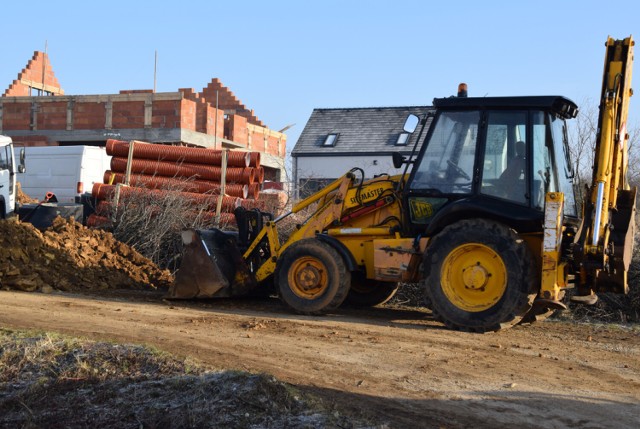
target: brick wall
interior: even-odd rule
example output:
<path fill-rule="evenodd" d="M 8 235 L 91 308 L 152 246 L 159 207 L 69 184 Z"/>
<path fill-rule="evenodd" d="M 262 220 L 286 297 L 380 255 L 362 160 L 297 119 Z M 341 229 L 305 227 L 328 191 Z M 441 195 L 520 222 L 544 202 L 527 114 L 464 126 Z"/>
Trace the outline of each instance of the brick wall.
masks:
<path fill-rule="evenodd" d="M 31 96 L 30 88 L 43 89 L 55 95 L 61 95 L 65 92 L 60 88 L 60 84 L 55 76 L 47 54 L 39 51 L 35 51 L 31 59 L 18 75 L 17 79 L 13 81 L 2 96 Z"/>
<path fill-rule="evenodd" d="M 180 102 L 180 116 L 181 120 L 177 128 L 181 128 L 196 131 L 196 104 L 193 100 L 183 99 Z"/>
<path fill-rule="evenodd" d="M 38 108 L 37 119 L 37 129 L 56 130 L 62 130 L 66 129 L 67 121 L 67 102 L 50 102 L 48 103 L 40 103 Z"/>
<path fill-rule="evenodd" d="M 234 93 L 221 83 L 218 78 L 214 78 L 201 92 L 202 97 L 214 106 L 218 103 L 218 107 L 223 110 L 228 114 L 237 114 L 246 118 L 249 123 L 260 126 L 265 126 L 254 114 L 253 110 L 250 110 L 235 97 Z"/>
<path fill-rule="evenodd" d="M 144 128 L 144 113 L 145 105 L 143 101 L 113 101 L 112 120 L 112 127 L 115 128 L 127 129 L 134 128 Z"/>
<path fill-rule="evenodd" d="M 84 130 L 101 129 L 105 128 L 106 108 L 105 103 L 89 102 L 77 102 L 73 107 L 73 129 Z"/>
<path fill-rule="evenodd" d="M 158 96 L 151 90 L 121 90 L 119 95 L 64 97 L 58 101 L 53 97 L 32 97 L 32 89 L 43 90 L 49 94 L 58 95 L 64 94 L 50 64 L 48 56 L 44 53 L 36 51 L 27 65 L 4 93 L 3 97 L 30 97 L 25 99 L 3 99 L 0 129 L 9 131 L 66 130 L 135 129 L 148 128 L 180 128 L 228 139 L 248 149 L 284 157 L 286 150 L 286 137 L 267 128 L 219 79 L 215 78 L 199 93 L 192 88 L 179 88 L 183 98 L 175 97 L 170 93 Z M 46 142 L 46 138 L 40 139 L 33 138 L 33 143 L 39 144 Z"/>
<path fill-rule="evenodd" d="M 29 136 L 13 136 L 12 139 L 16 147 L 46 146 L 56 146 L 59 144 L 56 142 L 51 143 L 46 136 L 33 135 Z"/>
<path fill-rule="evenodd" d="M 154 101 L 152 105 L 152 128 L 178 128 L 181 121 L 181 106 L 179 100 L 162 100 L 160 101 Z"/>
<path fill-rule="evenodd" d="M 3 130 L 30 130 L 31 116 L 31 103 L 24 103 L 14 102 L 6 103 L 3 103 L 3 114 L 2 118 L 3 122 L 2 126 Z"/>
<path fill-rule="evenodd" d="M 237 115 L 229 115 L 224 124 L 226 138 L 245 147 L 248 147 L 248 141 L 247 118 Z"/>

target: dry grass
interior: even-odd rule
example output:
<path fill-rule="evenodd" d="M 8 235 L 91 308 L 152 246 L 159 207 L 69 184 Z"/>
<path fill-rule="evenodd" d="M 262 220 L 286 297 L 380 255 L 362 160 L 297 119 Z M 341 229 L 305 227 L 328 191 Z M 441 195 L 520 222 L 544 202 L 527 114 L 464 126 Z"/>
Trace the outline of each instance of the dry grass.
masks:
<path fill-rule="evenodd" d="M 173 272 L 177 269 L 182 249 L 180 234 L 183 230 L 191 228 L 198 229 L 204 229 L 213 226 L 213 217 L 209 208 L 216 198 L 211 194 L 208 202 L 196 205 L 178 191 L 188 184 L 189 179 L 185 179 L 184 183 L 175 188 L 164 188 L 162 198 L 158 198 L 158 193 L 136 194 L 119 197 L 117 204 L 117 210 L 113 209 L 116 205 L 114 200 L 111 201 L 112 211 L 106 215 L 113 219 L 113 223 L 109 229 L 118 240 L 129 245 L 162 268 L 166 268 Z"/>
<path fill-rule="evenodd" d="M 177 359 L 164 353 L 142 346 L 102 343 L 46 334 L 0 330 L 0 427 L 32 428 L 39 427 L 81 428 L 90 427 L 131 427 L 194 428 L 205 427 L 250 428 L 300 427 L 309 428 L 340 427 L 372 427 L 347 417 L 268 375 L 228 371 L 209 371 L 193 362 Z"/>
<path fill-rule="evenodd" d="M 628 275 L 629 293 L 626 295 L 602 293 L 598 294 L 599 298 L 598 302 L 592 306 L 586 306 L 570 304 L 570 311 L 562 313 L 559 316 L 566 319 L 571 319 L 579 321 L 596 321 L 620 323 L 640 323 L 640 234 L 637 234 L 634 254 Z"/>

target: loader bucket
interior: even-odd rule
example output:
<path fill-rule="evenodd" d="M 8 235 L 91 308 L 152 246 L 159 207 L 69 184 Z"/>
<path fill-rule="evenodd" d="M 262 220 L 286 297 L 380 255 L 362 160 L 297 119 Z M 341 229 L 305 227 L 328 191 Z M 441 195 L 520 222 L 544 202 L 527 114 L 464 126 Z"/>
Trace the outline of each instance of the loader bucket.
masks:
<path fill-rule="evenodd" d="M 189 230 L 183 231 L 182 236 L 184 247 L 183 258 L 179 269 L 176 273 L 174 282 L 169 289 L 166 298 L 173 299 L 184 299 L 241 296 L 247 294 L 257 286 L 255 278 L 248 268 L 236 244 L 236 238 L 233 233 L 226 232 L 216 229 L 209 230 Z"/>

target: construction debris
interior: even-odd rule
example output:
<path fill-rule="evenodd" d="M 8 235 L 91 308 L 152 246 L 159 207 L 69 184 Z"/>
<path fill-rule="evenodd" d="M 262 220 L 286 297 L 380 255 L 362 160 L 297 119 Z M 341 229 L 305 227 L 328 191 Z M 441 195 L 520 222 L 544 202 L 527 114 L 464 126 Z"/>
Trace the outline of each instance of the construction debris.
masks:
<path fill-rule="evenodd" d="M 22 223 L 15 219 L 0 221 L 0 289 L 49 292 L 53 290 L 71 291 L 94 290 L 117 288 L 150 289 L 168 286 L 172 280 L 170 273 L 166 270 L 161 270 L 149 260 L 130 247 L 118 241 L 108 232 L 87 228 L 73 219 L 65 219 L 58 217 L 54 221 L 52 226 L 43 233 L 30 224 Z"/>

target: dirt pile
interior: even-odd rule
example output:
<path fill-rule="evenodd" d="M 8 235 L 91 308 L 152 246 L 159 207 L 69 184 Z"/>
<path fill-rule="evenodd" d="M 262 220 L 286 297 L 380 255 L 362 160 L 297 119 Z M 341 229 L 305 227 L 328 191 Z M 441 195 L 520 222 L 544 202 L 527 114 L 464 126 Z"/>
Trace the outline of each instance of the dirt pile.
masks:
<path fill-rule="evenodd" d="M 39 199 L 33 198 L 26 194 L 22 191 L 20 182 L 16 182 L 16 198 L 19 204 L 35 204 L 39 203 Z"/>
<path fill-rule="evenodd" d="M 53 289 L 68 291 L 95 290 L 114 288 L 133 288 L 137 289 L 167 287 L 171 281 L 170 272 L 161 270 L 150 261 L 128 246 L 118 241 L 108 232 L 90 229 L 73 220 L 64 219 L 59 217 L 48 230 L 42 233 L 30 224 L 12 220 L 0 221 L 0 289 L 47 292 Z"/>

